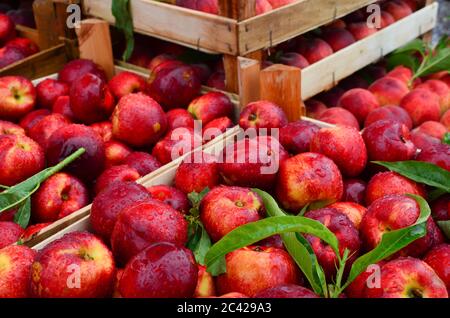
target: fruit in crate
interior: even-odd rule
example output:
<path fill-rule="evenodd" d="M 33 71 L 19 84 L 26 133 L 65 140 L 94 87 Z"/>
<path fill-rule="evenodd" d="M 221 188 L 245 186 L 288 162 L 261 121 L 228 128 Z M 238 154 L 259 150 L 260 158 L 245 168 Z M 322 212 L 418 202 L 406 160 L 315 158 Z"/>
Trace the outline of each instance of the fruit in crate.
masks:
<path fill-rule="evenodd" d="M 267 101 L 258 101 L 249 104 L 243 109 L 240 115 L 239 121 L 239 125 L 244 129 L 253 128 L 257 129 L 264 128 L 270 129 L 271 128 L 280 128 L 286 125 L 288 122 L 286 115 L 281 108 L 277 105 L 271 102 Z"/>
<path fill-rule="evenodd" d="M 77 59 L 69 62 L 59 71 L 57 79 L 70 85 L 77 82 L 78 78 L 85 75 L 89 73 L 98 77 L 104 82 L 106 82 L 106 76 L 103 70 L 97 65 L 93 62 L 89 60 L 85 59 Z"/>
<path fill-rule="evenodd" d="M 1 249 L 16 242 L 20 238 L 24 231 L 20 226 L 15 223 L 7 221 L 0 221 L 0 249 Z"/>
<path fill-rule="evenodd" d="M 41 107 L 51 109 L 53 105 L 58 97 L 68 95 L 69 93 L 69 86 L 67 83 L 52 79 L 49 78 L 41 82 L 36 86 L 37 104 Z"/>
<path fill-rule="evenodd" d="M 49 165 L 54 165 L 61 161 L 71 154 L 76 149 L 85 148 L 85 153 L 74 162 L 67 167 L 67 171 L 71 172 L 78 177 L 88 182 L 93 181 L 103 170 L 105 162 L 105 152 L 103 142 L 98 134 L 91 128 L 84 125 L 74 124 L 70 124 L 54 132 L 48 140 L 46 152 L 46 157 Z"/>
<path fill-rule="evenodd" d="M 200 217 L 207 231 L 213 241 L 217 241 L 234 229 L 244 224 L 260 220 L 265 214 L 263 204 L 261 198 L 255 193 L 248 188 L 220 186 L 213 189 L 204 197 L 201 204 Z"/>
<path fill-rule="evenodd" d="M 35 107 L 36 99 L 36 91 L 32 83 L 26 78 L 19 76 L 5 76 L 0 78 L 0 117 L 3 119 L 7 119 L 16 120 L 21 118 L 30 112 Z"/>
<path fill-rule="evenodd" d="M 119 289 L 121 296 L 128 298 L 181 298 L 192 297 L 195 291 L 198 277 L 198 269 L 191 251 L 183 247 L 167 242 L 159 242 L 151 245 L 134 257 L 130 261 L 125 268 L 119 283 Z"/>
<path fill-rule="evenodd" d="M 154 145 L 164 134 L 167 128 L 167 120 L 166 115 L 160 105 L 154 100 L 148 96 L 141 93 L 134 93 L 126 96 L 120 100 L 116 107 L 112 116 L 112 128 L 114 138 L 124 142 L 130 146 L 139 147 Z"/>
<path fill-rule="evenodd" d="M 75 118 L 79 121 L 86 124 L 90 124 L 104 120 L 110 116 L 114 109 L 115 103 L 114 98 L 107 85 L 101 78 L 91 73 L 88 73 L 77 78 L 75 82 L 71 85 L 70 92 L 70 106 Z"/>
<path fill-rule="evenodd" d="M 73 232 L 66 234 L 61 238 L 52 242 L 38 252 L 32 265 L 30 289 L 32 297 L 43 298 L 97 298 L 111 296 L 115 274 L 115 264 L 111 253 L 105 245 L 96 237 L 92 234 L 85 232 Z"/>
<path fill-rule="evenodd" d="M 134 182 L 121 182 L 112 185 L 97 195 L 93 201 L 91 211 L 90 220 L 94 233 L 102 237 L 104 240 L 109 241 L 118 215 L 123 210 L 133 204 L 150 198 L 150 195 L 144 187 Z"/>
<path fill-rule="evenodd" d="M 0 138 L 0 184 L 6 186 L 12 186 L 28 178 L 42 170 L 45 165 L 45 158 L 43 150 L 38 144 L 27 136 L 19 135 L 2 135 Z"/>
<path fill-rule="evenodd" d="M 29 280 L 31 268 L 36 252 L 28 247 L 24 246 L 9 246 L 0 249 L 0 298 L 24 298 L 29 297 Z"/>
<path fill-rule="evenodd" d="M 257 246 L 250 246 L 233 251 L 226 256 L 226 264 L 227 272 L 219 276 L 216 281 L 217 290 L 219 294 L 224 294 L 234 292 L 245 293 L 246 295 L 253 296 L 262 291 L 270 288 L 285 284 L 294 284 L 301 283 L 301 276 L 295 264 L 289 254 L 283 250 L 275 248 L 269 248 Z M 267 268 L 273 268 L 269 272 Z"/>
<path fill-rule="evenodd" d="M 233 105 L 229 98 L 225 94 L 218 92 L 210 92 L 195 99 L 191 102 L 188 108 L 188 111 L 192 116 L 195 120 L 201 120 L 203 125 L 207 124 L 214 119 L 222 117 L 231 117 L 234 111 Z"/>

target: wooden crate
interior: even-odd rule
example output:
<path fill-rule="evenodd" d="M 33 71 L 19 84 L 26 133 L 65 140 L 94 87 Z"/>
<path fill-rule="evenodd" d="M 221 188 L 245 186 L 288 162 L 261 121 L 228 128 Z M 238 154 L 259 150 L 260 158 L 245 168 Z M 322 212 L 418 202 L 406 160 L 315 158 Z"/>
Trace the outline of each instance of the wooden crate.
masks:
<path fill-rule="evenodd" d="M 37 250 L 41 249 L 51 242 L 62 237 L 65 234 L 76 231 L 91 231 L 90 218 L 90 210 L 91 206 L 87 206 L 76 214 L 72 214 L 61 220 L 62 225 L 47 232 L 45 236 L 41 235 L 38 239 L 26 242 L 25 244 Z M 146 187 L 157 185 L 173 185 L 173 182 L 177 168 L 185 157 L 190 155 L 188 154 L 181 158 L 165 166 L 148 176 L 145 181 L 139 180 L 139 182 Z M 236 126 L 225 134 L 217 138 L 212 142 L 203 147 L 203 152 L 211 154 L 218 154 L 228 145 L 232 144 L 239 133 L 240 127 Z M 304 120 L 312 122 L 322 127 L 331 127 L 333 125 L 308 118 L 303 118 Z"/>
<path fill-rule="evenodd" d="M 19 37 L 28 38 L 38 45 L 41 51 L 22 60 L 16 62 L 0 69 L 0 76 L 15 75 L 20 75 L 32 79 L 42 77 L 57 72 L 72 56 L 72 50 L 67 47 L 60 38 L 60 33 L 56 31 L 54 27 L 55 17 L 55 12 L 52 0 L 35 0 L 33 4 L 33 10 L 36 23 L 36 29 L 20 25 L 15 26 Z"/>
<path fill-rule="evenodd" d="M 151 0 L 130 0 L 130 6 L 135 30 L 140 33 L 148 35 L 203 51 L 242 56 L 255 51 L 271 47 L 350 13 L 369 4 L 376 2 L 375 0 L 300 0 L 264 14 L 241 20 L 237 17 L 233 18 L 205 13 Z M 111 12 L 111 6 L 112 0 L 82 0 L 83 12 L 87 15 L 97 17 L 114 24 L 115 20 Z"/>

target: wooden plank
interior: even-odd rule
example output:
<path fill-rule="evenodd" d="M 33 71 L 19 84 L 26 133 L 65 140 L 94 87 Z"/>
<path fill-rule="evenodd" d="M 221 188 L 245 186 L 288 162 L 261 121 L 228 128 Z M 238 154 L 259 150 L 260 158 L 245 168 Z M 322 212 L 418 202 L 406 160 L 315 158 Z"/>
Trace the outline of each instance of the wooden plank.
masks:
<path fill-rule="evenodd" d="M 260 99 L 260 77 L 261 65 L 259 61 L 251 59 L 245 58 L 240 57 L 238 60 L 239 64 L 238 76 L 239 82 L 239 88 L 240 104 L 243 109 L 248 103 L 256 101 Z"/>
<path fill-rule="evenodd" d="M 383 56 L 388 54 L 430 30 L 436 25 L 437 19 L 438 3 L 436 2 L 417 11 L 411 15 L 348 47 L 343 49 L 324 59 L 302 70 L 302 94 L 303 100 L 310 98 L 323 91 L 329 89 L 337 84 L 338 81 L 345 78 L 368 65 L 378 60 Z"/>
<path fill-rule="evenodd" d="M 39 33 L 37 29 L 30 28 L 22 25 L 16 25 L 16 30 L 18 34 L 19 37 L 22 37 L 27 38 L 31 40 L 39 46 L 40 46 L 39 39 Z"/>
<path fill-rule="evenodd" d="M 114 61 L 109 26 L 107 22 L 99 19 L 88 19 L 82 21 L 76 29 L 80 54 L 80 58 L 88 59 L 93 61 L 97 64 L 100 65 L 107 75 L 108 79 L 112 78 L 114 71 Z"/>
<path fill-rule="evenodd" d="M 136 32 L 148 35 L 204 51 L 209 51 L 237 55 L 238 52 L 236 31 L 237 29 L 237 21 L 228 18 L 192 10 L 164 3 L 148 0 L 131 0 L 130 5 L 134 26 Z M 115 20 L 111 12 L 111 0 L 82 0 L 84 14 L 104 19 L 110 23 L 114 23 Z"/>
<path fill-rule="evenodd" d="M 300 0 L 291 4 L 252 18 L 239 22 L 238 27 L 239 41 L 238 39 L 239 55 L 243 56 L 248 53 L 261 49 L 271 47 L 325 24 L 376 1 L 377 0 Z"/>
<path fill-rule="evenodd" d="M 267 100 L 277 104 L 284 110 L 290 122 L 299 120 L 305 113 L 305 108 L 302 101 L 301 94 L 301 70 L 298 68 L 279 64 L 275 64 L 261 71 L 260 84 L 261 100 Z"/>
<path fill-rule="evenodd" d="M 33 79 L 45 76 L 59 71 L 68 60 L 64 44 L 61 44 L 51 48 L 40 52 L 8 66 L 4 68 L 0 69 L 0 76 L 15 75 L 25 76 L 30 79 Z"/>
<path fill-rule="evenodd" d="M 33 3 L 33 11 L 37 29 L 39 32 L 39 45 L 41 49 L 44 49 L 52 47 L 60 43 L 59 38 L 59 34 L 55 30 L 54 22 L 56 19 L 54 8 L 52 0 L 35 0 Z"/>

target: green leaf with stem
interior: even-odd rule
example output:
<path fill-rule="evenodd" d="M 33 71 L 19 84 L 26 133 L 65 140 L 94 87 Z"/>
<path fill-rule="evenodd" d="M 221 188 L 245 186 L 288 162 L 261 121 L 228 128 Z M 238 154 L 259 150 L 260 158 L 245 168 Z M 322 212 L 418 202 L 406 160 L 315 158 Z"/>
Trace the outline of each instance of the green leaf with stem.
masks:
<path fill-rule="evenodd" d="M 319 264 L 316 256 L 309 243 L 301 234 L 295 233 L 286 233 L 280 235 L 287 250 L 307 279 L 315 293 L 327 297 L 327 287 L 325 275 L 322 268 Z M 268 193 L 258 189 L 252 189 L 260 195 L 263 200 L 266 210 L 268 216 L 284 216 L 288 214 L 280 208 L 274 198 Z"/>
<path fill-rule="evenodd" d="M 411 194 L 407 195 L 416 200 L 420 208 L 420 214 L 417 220 L 413 225 L 386 233 L 382 236 L 381 241 L 374 249 L 358 258 L 353 264 L 346 282 L 336 293 L 341 293 L 350 284 L 363 272 L 364 272 L 369 265 L 378 263 L 380 261 L 385 259 L 399 251 L 416 240 L 426 235 L 426 223 L 431 214 L 431 210 L 426 200 L 419 196 Z"/>
<path fill-rule="evenodd" d="M 40 172 L 20 183 L 15 185 L 8 188 L 4 191 L 0 193 L 0 213 L 5 211 L 16 207 L 23 203 L 38 189 L 40 184 L 54 174 L 58 172 L 64 168 L 78 158 L 85 152 L 85 148 L 80 148 L 72 154 L 56 165 L 43 170 Z"/>

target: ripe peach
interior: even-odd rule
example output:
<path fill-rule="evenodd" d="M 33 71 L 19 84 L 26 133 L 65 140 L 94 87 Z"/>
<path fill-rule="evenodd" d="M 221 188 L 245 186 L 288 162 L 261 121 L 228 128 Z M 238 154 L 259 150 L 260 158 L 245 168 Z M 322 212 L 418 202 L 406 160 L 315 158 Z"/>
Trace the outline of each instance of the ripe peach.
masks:
<path fill-rule="evenodd" d="M 58 113 L 68 118 L 69 120 L 74 121 L 76 120 L 73 112 L 70 105 L 70 96 L 65 95 L 67 96 L 59 96 L 55 101 L 52 107 L 52 112 L 54 113 Z"/>
<path fill-rule="evenodd" d="M 95 185 L 95 193 L 98 194 L 103 190 L 110 186 L 114 183 L 119 182 L 126 182 L 130 181 L 131 182 L 136 180 L 140 178 L 140 174 L 133 168 L 132 168 L 127 165 L 120 165 L 116 166 L 113 166 L 103 171 L 97 179 Z"/>
<path fill-rule="evenodd" d="M 244 129 L 253 128 L 257 129 L 264 128 L 280 128 L 286 125 L 288 122 L 286 115 L 282 109 L 277 105 L 271 102 L 267 101 L 257 101 L 249 104 L 243 109 L 240 115 L 239 121 L 239 125 Z"/>
<path fill-rule="evenodd" d="M 76 177 L 65 173 L 57 173 L 46 180 L 32 197 L 32 218 L 37 223 L 46 223 L 55 221 L 64 217 L 80 209 L 89 204 L 89 192 L 85 185 Z"/>
<path fill-rule="evenodd" d="M 133 152 L 129 155 L 128 155 L 123 163 L 137 170 L 140 175 L 144 176 L 160 168 L 162 165 L 155 157 L 147 153 L 143 152 Z"/>
<path fill-rule="evenodd" d="M 355 39 L 353 35 L 348 30 L 344 29 L 335 28 L 333 29 L 327 29 L 322 32 L 321 38 L 327 42 L 330 45 L 334 52 L 336 52 L 354 43 L 355 43 Z"/>
<path fill-rule="evenodd" d="M 324 112 L 328 109 L 326 105 L 322 102 L 317 100 L 312 99 L 308 99 L 310 100 L 305 101 L 307 116 L 314 119 L 318 119 L 321 115 Z"/>
<path fill-rule="evenodd" d="M 26 78 L 19 76 L 5 76 L 0 78 L 0 117 L 3 119 L 17 120 L 29 113 L 35 107 L 36 97 L 36 91 L 32 83 Z"/>
<path fill-rule="evenodd" d="M 227 131 L 227 129 L 234 127 L 234 123 L 233 122 L 230 118 L 226 117 L 221 117 L 211 121 L 203 127 L 203 142 L 207 142 L 219 136 Z"/>
<path fill-rule="evenodd" d="M 445 144 L 434 144 L 422 150 L 416 158 L 416 160 L 421 161 L 432 163 L 439 166 L 444 169 L 450 172 L 450 146 Z"/>
<path fill-rule="evenodd" d="M 440 80 L 432 79 L 430 79 L 419 85 L 415 88 L 422 88 L 427 89 L 432 92 L 438 95 L 439 99 L 441 114 L 444 114 L 449 108 L 450 110 L 450 89 L 445 83 Z"/>
<path fill-rule="evenodd" d="M 406 110 L 410 116 L 413 121 L 414 126 L 418 126 L 423 123 L 427 121 L 439 121 L 440 117 L 439 97 L 433 93 L 428 90 L 422 89 L 414 89 L 401 100 L 400 106 Z"/>
<path fill-rule="evenodd" d="M 211 121 L 211 120 L 226 116 L 230 117 L 233 115 L 234 107 L 230 99 L 224 94 L 220 92 L 210 92 L 195 99 L 189 104 L 188 108 L 188 112 L 192 115 L 195 120 L 201 120 L 203 125 L 205 125 Z"/>
<path fill-rule="evenodd" d="M 179 108 L 178 108 L 170 110 L 166 113 L 168 125 L 168 129 L 169 131 L 177 128 L 182 127 L 194 128 L 194 119 L 190 113 L 187 110 Z"/>
<path fill-rule="evenodd" d="M 282 54 L 279 59 L 279 62 L 286 65 L 297 67 L 301 69 L 303 69 L 309 66 L 309 62 L 302 55 L 295 52 L 289 52 Z"/>
<path fill-rule="evenodd" d="M 146 80 L 143 77 L 131 72 L 126 71 L 118 74 L 113 77 L 108 83 L 109 89 L 114 97 L 118 100 L 124 96 L 132 93 L 145 92 L 147 88 Z"/>
<path fill-rule="evenodd" d="M 441 117 L 440 122 L 448 129 L 446 130 L 450 130 L 450 108 L 449 110 L 445 112 L 443 116 Z"/>
<path fill-rule="evenodd" d="M 363 171 L 367 163 L 367 150 L 364 141 L 359 132 L 359 131 L 351 127 L 343 126 L 337 126 L 330 128 L 323 128 L 315 134 L 311 141 L 310 151 L 313 152 L 322 154 L 333 160 L 339 168 L 343 175 L 349 177 L 356 177 Z"/>
<path fill-rule="evenodd" d="M 153 186 L 147 187 L 147 191 L 150 193 L 152 199 L 160 201 L 170 206 L 181 213 L 186 214 L 189 212 L 190 205 L 188 200 L 187 195 L 180 190 L 174 187 L 166 185 L 157 185 Z"/>
<path fill-rule="evenodd" d="M 89 60 L 83 59 L 77 59 L 69 62 L 59 71 L 58 76 L 58 80 L 67 83 L 68 85 L 72 85 L 80 77 L 88 73 L 90 73 L 98 77 L 104 81 L 106 81 L 106 76 L 103 70 L 97 65 L 93 62 Z"/>
<path fill-rule="evenodd" d="M 53 133 L 58 130 L 70 124 L 70 121 L 64 116 L 60 114 L 51 114 L 44 117 L 29 130 L 28 136 L 38 143 L 45 151 L 47 148 L 48 141 Z"/>
<path fill-rule="evenodd" d="M 24 231 L 20 226 L 15 223 L 7 221 L 1 221 L 0 224 L 0 249 L 1 249 L 14 243 L 18 241 Z"/>
<path fill-rule="evenodd" d="M 333 203 L 340 200 L 343 194 L 343 183 L 341 174 L 338 168 L 332 160 L 320 154 L 312 153 L 303 153 L 288 159 L 281 163 L 277 183 L 277 197 L 284 207 L 290 210 L 299 210 L 307 204 L 319 201 Z"/>
<path fill-rule="evenodd" d="M 349 111 L 343 108 L 339 107 L 332 107 L 323 112 L 319 117 L 318 120 L 326 122 L 332 124 L 351 127 L 359 130 L 360 128 L 358 121 L 354 115 Z"/>
<path fill-rule="evenodd" d="M 26 135 L 25 131 L 22 127 L 11 122 L 7 121 L 0 120 L 0 135 Z"/>
<path fill-rule="evenodd" d="M 306 121 L 301 120 L 294 122 L 290 123 L 280 129 L 280 136 L 279 136 L 281 145 L 291 154 L 296 154 L 309 151 L 313 137 L 319 132 L 320 128 L 316 124 Z"/>
<path fill-rule="evenodd" d="M 380 106 L 377 99 L 370 91 L 364 89 L 356 88 L 348 91 L 341 97 L 338 103 L 339 107 L 346 109 L 352 113 L 357 119 L 362 126 L 367 116 L 374 110 Z"/>
<path fill-rule="evenodd" d="M 383 5 L 383 10 L 384 10 L 390 13 L 394 18 L 397 21 L 413 13 L 410 7 L 404 1 L 400 0 L 392 0 L 387 2 Z"/>
<path fill-rule="evenodd" d="M 347 25 L 347 29 L 353 36 L 356 40 L 357 41 L 361 40 L 367 37 L 372 35 L 377 32 L 376 28 L 369 27 L 367 23 L 365 22 L 354 22 L 356 23 L 351 23 Z"/>
<path fill-rule="evenodd" d="M 419 195 L 425 198 L 426 194 L 425 188 L 421 185 L 394 172 L 381 172 L 372 177 L 369 182 L 367 186 L 366 193 L 366 204 L 369 205 L 378 199 L 379 199 L 388 195 L 397 194 L 412 194 Z"/>
<path fill-rule="evenodd" d="M 359 230 L 360 224 L 362 220 L 363 217 L 367 211 L 367 209 L 363 206 L 359 204 L 352 202 L 337 202 L 329 206 L 326 208 L 335 209 L 344 214 L 348 217 L 348 218 L 353 224 L 356 229 Z"/>
<path fill-rule="evenodd" d="M 407 85 L 412 78 L 413 77 L 413 73 L 411 69 L 407 67 L 401 65 L 396 67 L 385 75 L 388 77 L 391 77 L 399 79 Z"/>
<path fill-rule="evenodd" d="M 101 138 L 105 143 L 112 140 L 112 126 L 111 122 L 107 121 L 105 121 L 101 122 L 95 123 L 89 126 L 101 137 Z"/>
<path fill-rule="evenodd" d="M 354 202 L 365 206 L 365 196 L 367 184 L 363 180 L 357 179 L 346 179 L 348 180 L 344 180 L 344 193 L 342 199 L 345 202 Z"/>
<path fill-rule="evenodd" d="M 434 137 L 440 140 L 442 140 L 445 134 L 448 131 L 446 127 L 442 124 L 436 121 L 428 121 L 424 122 L 418 127 L 413 130 L 413 132 L 416 131 L 426 134 L 432 137 Z"/>
<path fill-rule="evenodd" d="M 132 146 L 139 147 L 153 145 L 162 137 L 166 130 L 167 126 L 167 118 L 161 106 L 153 99 L 141 93 L 127 95 L 119 101 L 114 111 L 112 118 L 113 133 L 113 137 Z"/>
<path fill-rule="evenodd" d="M 304 38 L 299 41 L 299 45 L 297 49 L 298 53 L 304 56 L 310 64 L 312 64 L 327 57 L 328 56 L 333 54 L 333 49 L 328 43 L 321 39 L 317 38 L 313 38 L 309 39 L 308 38 Z"/>
<path fill-rule="evenodd" d="M 28 131 L 43 118 L 46 116 L 51 114 L 50 110 L 44 109 L 39 109 L 29 113 L 25 116 L 23 117 L 19 123 L 20 126 L 26 131 Z"/>
<path fill-rule="evenodd" d="M 117 141 L 111 140 L 112 141 L 105 142 L 104 146 L 105 148 L 105 167 L 107 168 L 123 164 L 128 156 L 132 153 L 132 151 L 129 147 L 122 143 Z"/>
<path fill-rule="evenodd" d="M 450 244 L 443 244 L 438 246 L 437 246 L 432 249 L 428 252 L 423 260 L 431 267 L 446 285 L 448 291 L 450 289 L 450 272 L 448 268 L 448 264 L 450 264 Z"/>
<path fill-rule="evenodd" d="M 70 94 L 69 93 L 69 86 L 67 83 L 63 82 L 53 79 L 46 79 L 38 84 L 36 87 L 37 104 L 43 108 L 51 109 L 54 103 L 58 97 Z"/>
<path fill-rule="evenodd" d="M 413 129 L 413 124 L 411 118 L 408 113 L 402 108 L 398 106 L 390 105 L 385 106 L 381 107 L 375 109 L 368 114 L 364 123 L 364 126 L 367 127 L 376 121 L 385 120 L 397 121 L 403 124 L 409 129 Z"/>
<path fill-rule="evenodd" d="M 369 91 L 371 91 L 377 98 L 381 106 L 390 105 L 399 105 L 402 100 L 409 92 L 407 85 L 399 79 L 391 77 L 384 77 L 377 80 L 369 87 Z"/>

